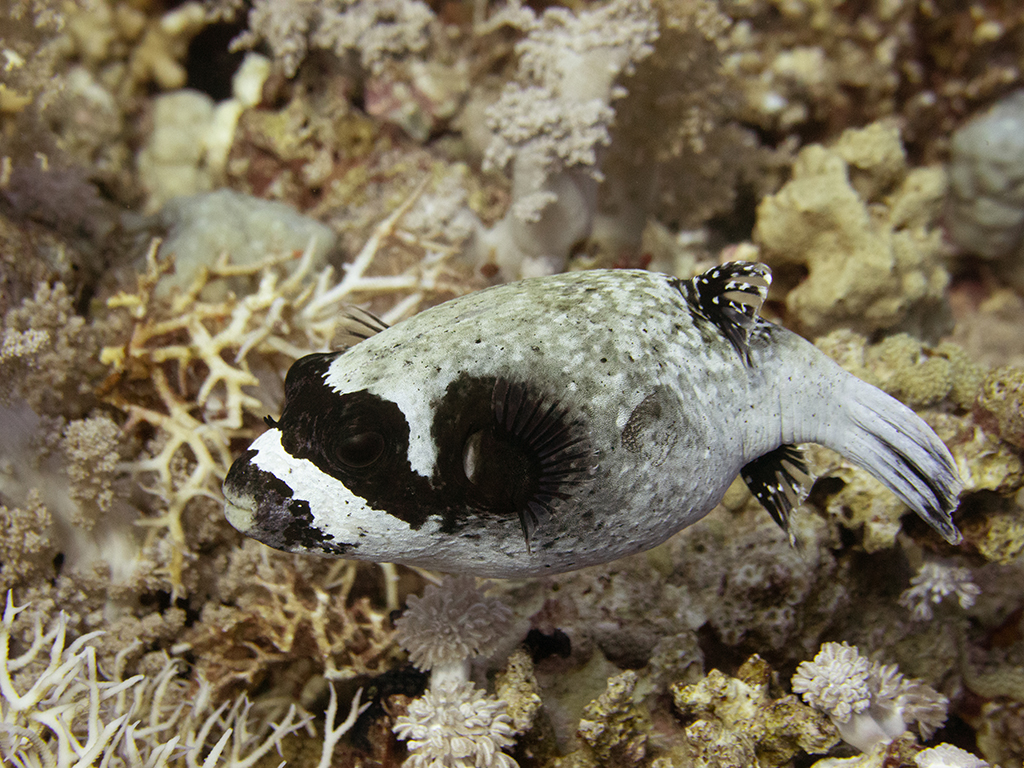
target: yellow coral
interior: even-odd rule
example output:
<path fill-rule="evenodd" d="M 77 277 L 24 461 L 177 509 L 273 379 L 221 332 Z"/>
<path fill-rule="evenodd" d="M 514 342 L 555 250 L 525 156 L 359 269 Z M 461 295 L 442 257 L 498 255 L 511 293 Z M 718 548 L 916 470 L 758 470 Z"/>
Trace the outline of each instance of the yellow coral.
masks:
<path fill-rule="evenodd" d="M 790 290 L 785 302 L 793 317 L 808 333 L 818 334 L 843 325 L 866 332 L 893 327 L 906 321 L 912 312 L 941 306 L 948 276 L 937 260 L 942 248 L 940 230 L 926 226 L 921 215 L 910 212 L 904 200 L 908 194 L 920 203 L 920 178 L 909 176 L 901 162 L 902 150 L 893 134 L 872 125 L 859 131 L 847 131 L 834 150 L 812 144 L 801 151 L 794 164 L 792 178 L 778 193 L 765 197 L 758 207 L 755 235 L 764 260 L 785 275 L 806 269 L 808 277 Z M 932 217 L 939 212 L 941 195 L 928 201 Z M 893 188 L 894 180 L 902 178 L 904 186 Z M 891 193 L 891 198 L 881 199 L 882 192 Z M 871 196 L 863 198 L 858 189 Z"/>

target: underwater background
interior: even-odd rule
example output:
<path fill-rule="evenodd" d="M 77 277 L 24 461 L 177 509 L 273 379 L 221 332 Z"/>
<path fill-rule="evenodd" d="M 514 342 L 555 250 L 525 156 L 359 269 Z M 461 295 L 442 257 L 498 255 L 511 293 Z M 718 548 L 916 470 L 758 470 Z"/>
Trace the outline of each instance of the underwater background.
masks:
<path fill-rule="evenodd" d="M 1022 766 L 1024 742 L 1024 10 L 1016 0 L 638 0 L 508 3 L 479 0 L 0 0 L 0 598 L 0 758 L 13 766 L 446 766 L 656 766 Z M 476 583 L 410 568 L 282 554 L 241 536 L 225 521 L 220 486 L 230 463 L 281 409 L 284 374 L 297 357 L 353 343 L 346 307 L 357 304 L 390 323 L 444 300 L 522 277 L 589 268 L 648 268 L 684 278 L 736 258 L 768 263 L 775 276 L 763 315 L 803 335 L 851 372 L 910 405 L 950 447 L 966 487 L 955 520 L 965 540 L 949 546 L 867 473 L 822 447 L 807 450 L 816 483 L 793 517 L 797 548 L 738 482 L 712 514 L 650 552 L 556 577 Z M 468 664 L 470 681 L 437 694 L 427 670 Z"/>

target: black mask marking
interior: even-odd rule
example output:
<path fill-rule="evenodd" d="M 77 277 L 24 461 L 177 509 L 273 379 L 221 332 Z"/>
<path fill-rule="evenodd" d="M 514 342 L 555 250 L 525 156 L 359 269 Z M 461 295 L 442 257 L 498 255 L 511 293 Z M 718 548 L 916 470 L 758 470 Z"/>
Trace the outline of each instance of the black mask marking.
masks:
<path fill-rule="evenodd" d="M 518 515 L 528 548 L 536 528 L 550 517 L 554 500 L 568 498 L 589 476 L 592 470 L 592 453 L 581 424 L 569 421 L 567 409 L 525 386 L 502 378 L 465 376 L 454 381 L 437 404 L 431 434 L 438 448 L 437 478 L 455 495 L 462 497 L 467 505 L 484 513 L 506 517 Z"/>
<path fill-rule="evenodd" d="M 452 382 L 435 404 L 430 436 L 439 451 L 435 473 L 429 480 L 413 471 L 408 461 L 410 427 L 397 404 L 363 390 L 341 394 L 326 385 L 324 375 L 336 354 L 306 356 L 295 363 L 286 378 L 286 401 L 279 425 L 282 447 L 293 457 L 308 460 L 375 509 L 383 511 L 418 529 L 432 516 L 438 516 L 445 533 L 473 535 L 473 523 L 483 517 L 518 517 L 528 546 L 536 528 L 550 516 L 554 501 L 568 498 L 594 471 L 593 455 L 583 426 L 570 420 L 566 408 L 525 386 L 500 378 L 463 376 Z"/>
<path fill-rule="evenodd" d="M 255 490 L 255 527 L 248 534 L 270 546 L 290 552 L 299 547 L 329 552 L 337 556 L 343 556 L 353 545 L 332 543 L 333 536 L 325 533 L 316 527 L 307 502 L 293 498 L 293 491 L 287 484 L 272 474 L 258 468 L 252 461 L 257 452 L 251 449 L 243 453 L 232 465 L 225 478 L 224 485 L 230 495 L 242 496 Z"/>
<path fill-rule="evenodd" d="M 324 375 L 336 354 L 306 356 L 293 365 L 286 378 L 286 401 L 278 427 L 282 431 L 281 444 L 285 451 L 296 458 L 309 460 L 323 472 L 340 481 L 353 493 L 367 501 L 372 508 L 384 510 L 416 528 L 421 526 L 432 511 L 428 495 L 431 491 L 428 481 L 413 472 L 408 462 L 409 427 L 403 414 L 396 404 L 364 390 L 343 394 L 334 391 L 325 382 Z"/>

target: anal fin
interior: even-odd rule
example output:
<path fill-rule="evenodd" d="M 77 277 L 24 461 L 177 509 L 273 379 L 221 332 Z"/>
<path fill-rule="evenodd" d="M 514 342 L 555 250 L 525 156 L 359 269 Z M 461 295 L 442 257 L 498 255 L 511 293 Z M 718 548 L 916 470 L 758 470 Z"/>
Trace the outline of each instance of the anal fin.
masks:
<path fill-rule="evenodd" d="M 784 444 L 750 462 L 742 468 L 740 474 L 751 492 L 786 533 L 792 545 L 796 546 L 796 539 L 790 525 L 790 511 L 800 503 L 809 491 L 811 478 L 801 451 L 796 445 Z"/>

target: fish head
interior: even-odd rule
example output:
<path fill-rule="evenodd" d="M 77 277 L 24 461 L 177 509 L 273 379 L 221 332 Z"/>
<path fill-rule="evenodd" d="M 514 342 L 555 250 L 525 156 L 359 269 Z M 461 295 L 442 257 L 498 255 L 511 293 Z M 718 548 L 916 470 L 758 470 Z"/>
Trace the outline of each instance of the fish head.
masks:
<path fill-rule="evenodd" d="M 441 570 L 496 575 L 573 567 L 548 553 L 553 542 L 572 542 L 564 535 L 573 518 L 565 515 L 552 525 L 553 514 L 587 485 L 595 469 L 584 416 L 532 381 L 523 381 L 500 355 L 480 355 L 461 366 L 415 332 L 395 326 L 343 352 L 309 355 L 297 361 L 286 376 L 283 415 L 236 460 L 224 480 L 227 519 L 241 532 L 279 550 L 384 562 L 399 562 Z"/>

